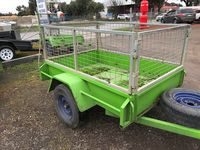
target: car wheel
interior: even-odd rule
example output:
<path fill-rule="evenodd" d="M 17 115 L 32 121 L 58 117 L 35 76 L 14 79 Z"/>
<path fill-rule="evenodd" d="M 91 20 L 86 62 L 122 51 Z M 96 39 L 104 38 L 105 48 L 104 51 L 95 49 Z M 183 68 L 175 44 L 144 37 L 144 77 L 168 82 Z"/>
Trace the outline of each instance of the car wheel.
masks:
<path fill-rule="evenodd" d="M 48 57 L 54 56 L 58 56 L 59 55 L 66 54 L 66 49 L 65 52 L 64 54 L 64 50 L 63 52 L 62 49 L 64 48 L 60 47 L 53 47 L 50 42 L 46 41 L 46 49 Z"/>
<path fill-rule="evenodd" d="M 161 23 L 165 23 L 164 19 L 161 19 Z"/>
<path fill-rule="evenodd" d="M 192 24 L 193 24 L 193 21 L 191 21 L 187 23 Z"/>
<path fill-rule="evenodd" d="M 78 126 L 79 122 L 79 111 L 77 105 L 73 96 L 71 92 L 65 85 L 61 84 L 55 88 L 54 93 L 55 101 L 54 99 L 56 110 L 56 111 L 60 119 L 67 125 L 71 128 L 76 128 Z"/>
<path fill-rule="evenodd" d="M 15 56 L 15 51 L 12 47 L 8 46 L 1 46 L 0 49 L 0 59 L 4 61 L 7 61 L 13 59 Z"/>
<path fill-rule="evenodd" d="M 184 89 L 180 88 L 176 88 L 165 92 L 162 94 L 160 102 L 160 105 L 162 109 L 166 114 L 170 120 L 179 124 L 188 126 L 189 127 L 200 129 L 200 93 L 196 91 L 192 90 Z"/>
<path fill-rule="evenodd" d="M 177 19 L 174 19 L 173 22 L 175 24 L 179 23 L 178 22 Z"/>

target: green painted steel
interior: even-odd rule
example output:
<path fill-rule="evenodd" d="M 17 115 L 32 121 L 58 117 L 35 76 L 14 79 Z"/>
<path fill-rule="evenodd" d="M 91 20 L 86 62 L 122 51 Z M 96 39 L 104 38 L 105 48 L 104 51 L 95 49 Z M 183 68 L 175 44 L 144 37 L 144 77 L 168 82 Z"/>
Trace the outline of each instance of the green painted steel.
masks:
<path fill-rule="evenodd" d="M 200 130 L 194 129 L 172 123 L 160 120 L 148 117 L 140 117 L 137 122 L 137 123 L 149 126 L 156 128 L 157 128 L 171 132 L 187 136 L 195 138 L 200 139 Z"/>
<path fill-rule="evenodd" d="M 115 68 L 123 69 L 119 73 L 121 76 L 122 74 L 125 76 L 130 73 L 129 72 L 129 66 L 130 60 L 128 55 L 109 52 L 101 50 L 92 50 L 94 51 L 85 52 L 78 55 L 78 68 L 83 72 L 87 73 L 91 75 L 95 74 L 94 69 L 95 66 L 99 71 L 98 65 L 100 64 L 101 66 L 104 65 L 104 67 L 111 68 L 113 67 L 113 72 L 116 74 Z M 176 65 L 171 64 L 167 63 L 159 62 L 158 61 L 149 59 L 141 58 L 140 60 L 139 81 L 139 85 L 140 87 L 153 80 L 161 76 L 170 71 L 176 67 Z M 74 59 L 73 55 L 67 55 L 69 56 L 58 57 L 60 58 L 55 58 L 53 61 L 63 65 L 74 69 Z M 128 78 L 124 78 L 124 79 L 117 81 L 112 82 L 117 85 L 121 86 L 125 88 L 128 88 L 128 84 L 129 80 Z M 144 66 L 158 66 L 153 68 L 146 67 Z M 110 69 L 110 74 L 112 73 L 112 69 Z M 92 58 L 90 59 L 85 59 L 87 58 Z M 85 66 L 89 66 L 90 67 L 85 67 Z M 96 64 L 96 66 L 93 65 Z"/>
<path fill-rule="evenodd" d="M 55 36 L 50 36 L 46 37 L 46 40 L 49 41 L 49 42 L 53 48 L 54 47 L 67 46 L 67 47 L 72 46 L 73 46 L 73 36 L 71 35 L 57 35 Z M 84 37 L 82 35 L 78 35 L 77 34 L 76 39 L 79 44 L 83 44 L 84 40 Z"/>
<path fill-rule="evenodd" d="M 151 86 L 153 92 L 141 93 L 137 95 L 130 95 L 113 88 L 100 82 L 84 76 L 75 72 L 68 70 L 60 65 L 58 65 L 55 63 L 46 63 L 41 67 L 41 76 L 43 80 L 48 78 L 52 80 L 57 80 L 69 86 L 76 99 L 79 109 L 82 111 L 86 110 L 87 106 L 87 99 L 92 99 L 97 104 L 108 110 L 121 118 L 120 125 L 125 127 L 126 121 L 130 123 L 134 121 L 137 115 L 138 115 L 145 111 L 156 99 L 165 89 L 160 87 L 164 87 L 161 81 L 158 85 L 155 85 L 155 88 Z M 173 85 L 171 87 L 175 87 L 179 85 L 180 80 L 178 74 L 181 74 L 183 70 L 181 70 L 169 78 L 165 79 L 165 81 L 169 86 L 171 78 L 175 78 L 177 82 L 173 82 Z M 73 81 L 77 81 L 75 85 Z M 154 94 L 152 93 L 158 91 Z M 148 96 L 148 100 L 146 99 Z M 133 106 L 137 105 L 137 107 Z M 80 83 L 79 85 L 78 80 Z"/>
<path fill-rule="evenodd" d="M 129 94 L 124 92 L 105 83 L 90 77 L 80 72 L 83 71 L 84 73 L 84 66 L 95 65 L 100 63 L 106 65 L 111 66 L 116 66 L 121 69 L 128 70 L 129 63 L 128 58 L 129 56 L 125 55 L 108 53 L 102 50 L 98 51 L 94 50 L 89 52 L 82 53 L 78 55 L 78 71 L 75 71 L 73 67 L 74 65 L 74 59 L 73 55 L 69 55 L 64 57 L 52 59 L 51 61 L 47 60 L 45 62 L 40 69 L 42 79 L 45 80 L 50 79 L 50 84 L 49 91 L 53 90 L 56 84 L 62 83 L 69 87 L 76 101 L 78 108 L 82 112 L 96 105 L 98 105 L 105 109 L 106 114 L 116 117 L 120 118 L 120 125 L 124 128 L 131 124 L 131 123 L 136 122 L 150 126 L 173 132 L 180 134 L 187 135 L 195 138 L 199 138 L 199 130 L 195 130 L 190 128 L 183 127 L 178 125 L 150 119 L 146 118 L 141 118 L 142 115 L 152 108 L 155 103 L 157 103 L 158 97 L 166 90 L 171 88 L 180 86 L 182 84 L 184 76 L 184 69 L 180 67 L 181 68 L 177 70 L 172 74 L 167 76 L 144 90 L 140 92 Z M 145 78 L 149 78 L 148 82 L 152 81 L 154 76 L 154 72 L 149 72 L 145 66 L 153 63 L 160 64 L 160 69 L 159 74 L 156 72 L 158 68 L 154 69 L 157 75 L 161 76 L 172 70 L 176 68 L 176 65 L 174 65 L 149 59 L 141 58 L 140 61 L 140 76 L 148 76 Z M 91 55 L 95 55 L 97 59 L 92 59 L 88 62 L 83 58 L 91 56 Z M 113 56 L 114 59 L 111 61 L 106 60 L 107 55 Z M 126 63 L 120 64 L 119 60 L 123 60 L 123 59 L 127 60 Z M 100 62 L 98 57 L 106 57 Z M 141 78 L 139 82 L 141 82 L 144 78 Z M 128 85 L 123 87 L 128 88 Z M 185 134 L 191 132 L 190 134 Z"/>

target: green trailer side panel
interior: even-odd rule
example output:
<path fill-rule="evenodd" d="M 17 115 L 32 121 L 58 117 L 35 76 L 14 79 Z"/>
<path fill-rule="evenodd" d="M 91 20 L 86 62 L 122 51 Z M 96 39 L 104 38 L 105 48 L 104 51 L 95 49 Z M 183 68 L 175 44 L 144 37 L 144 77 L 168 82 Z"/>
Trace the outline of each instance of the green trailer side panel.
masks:
<path fill-rule="evenodd" d="M 88 88 L 90 92 L 90 94 L 86 94 L 82 92 L 85 96 L 90 97 L 100 106 L 114 114 L 118 116 L 120 115 L 120 109 L 121 105 L 125 102 L 124 101 L 130 96 L 128 95 L 125 97 L 117 93 L 115 93 L 111 91 L 106 89 L 105 87 L 106 85 L 104 87 L 98 86 L 97 87 L 95 83 L 92 83 L 88 82 Z"/>
<path fill-rule="evenodd" d="M 167 77 L 166 77 L 159 82 L 148 88 L 142 92 L 137 94 L 136 98 L 137 100 L 137 115 L 141 114 L 142 113 L 146 110 L 150 109 L 152 106 L 153 105 L 158 101 L 158 97 L 165 91 L 172 88 L 179 87 L 181 85 L 182 85 L 184 74 L 184 69 L 182 68 L 175 73 Z"/>
<path fill-rule="evenodd" d="M 52 77 L 49 73 L 48 67 L 49 69 L 48 65 L 45 64 L 45 63 L 41 65 L 40 68 L 40 76 L 41 80 L 44 80 L 42 81 L 47 80 L 48 80 L 52 78 Z"/>
<path fill-rule="evenodd" d="M 80 111 L 84 111 L 95 105 L 99 105 L 114 115 L 120 117 L 120 126 L 125 127 L 131 123 L 134 122 L 138 115 L 146 111 L 157 101 L 157 97 L 164 91 L 171 88 L 181 85 L 183 78 L 184 72 L 182 68 L 176 72 L 169 76 L 163 79 L 159 82 L 148 88 L 142 92 L 134 95 L 129 95 L 124 93 L 105 84 L 95 80 L 89 77 L 86 77 L 82 75 L 67 69 L 58 64 L 54 63 L 46 62 L 41 68 L 42 79 L 48 78 L 52 80 L 57 80 L 69 86 L 77 102 Z"/>
<path fill-rule="evenodd" d="M 86 110 L 95 105 L 98 105 L 118 116 L 120 115 L 120 107 L 129 96 L 129 95 L 122 92 L 100 82 L 90 78 L 85 77 L 81 75 L 70 71 L 55 64 L 51 64 L 45 63 L 46 64 L 42 66 L 40 70 L 42 78 L 48 77 L 52 80 L 60 81 L 60 82 L 65 84 L 68 85 L 72 92 L 75 98 L 78 105 L 78 107 L 81 112 Z M 53 82 L 51 82 L 50 87 L 49 89 L 53 90 L 52 89 L 51 87 Z"/>

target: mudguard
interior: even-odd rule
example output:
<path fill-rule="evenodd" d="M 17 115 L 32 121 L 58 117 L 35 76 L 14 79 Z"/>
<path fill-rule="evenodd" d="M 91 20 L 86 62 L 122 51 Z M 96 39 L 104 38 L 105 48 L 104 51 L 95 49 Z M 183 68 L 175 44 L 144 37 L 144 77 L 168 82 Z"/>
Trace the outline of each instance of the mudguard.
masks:
<path fill-rule="evenodd" d="M 81 79 L 77 77 L 72 75 L 72 74 L 65 73 L 61 73 L 61 74 L 56 75 L 51 78 L 49 88 L 49 92 L 53 90 L 58 84 L 63 84 L 67 86 L 71 91 L 75 99 L 80 112 L 82 112 L 94 106 L 95 105 L 94 100 L 90 99 L 91 98 L 86 97 L 80 93 L 83 91 L 88 93 L 89 91 L 88 87 L 87 86 L 86 82 L 85 82 Z"/>

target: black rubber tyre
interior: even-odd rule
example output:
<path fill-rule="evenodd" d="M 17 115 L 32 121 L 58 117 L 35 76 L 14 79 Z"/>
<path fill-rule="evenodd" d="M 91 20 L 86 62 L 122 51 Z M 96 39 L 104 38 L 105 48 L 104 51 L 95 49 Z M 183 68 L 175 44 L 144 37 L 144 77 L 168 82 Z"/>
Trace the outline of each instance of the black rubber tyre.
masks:
<path fill-rule="evenodd" d="M 71 92 L 65 85 L 61 84 L 57 86 L 54 91 L 55 101 L 55 105 L 57 113 L 60 119 L 71 128 L 76 128 L 78 126 L 79 122 L 79 111 L 73 96 Z"/>
<path fill-rule="evenodd" d="M 159 20 L 162 22 L 160 23 L 165 23 L 164 19 Z"/>
<path fill-rule="evenodd" d="M 189 21 L 191 22 L 188 22 L 188 24 L 193 24 L 193 21 Z"/>
<path fill-rule="evenodd" d="M 5 61 L 11 60 L 11 59 L 15 58 L 15 51 L 13 47 L 5 45 L 1 46 L 0 47 L 0 60 Z"/>
<path fill-rule="evenodd" d="M 200 129 L 200 93 L 196 91 L 192 90 L 184 89 L 180 88 L 176 88 L 165 92 L 162 94 L 160 102 L 160 105 L 162 109 L 166 114 L 170 120 L 176 123 L 190 127 L 198 129 Z"/>
<path fill-rule="evenodd" d="M 178 22 L 177 18 L 176 20 L 175 18 L 173 21 L 174 24 L 177 24 Z"/>
<path fill-rule="evenodd" d="M 54 54 L 55 49 L 54 49 L 48 41 L 46 41 L 46 47 L 47 55 L 49 56 L 53 56 Z"/>

